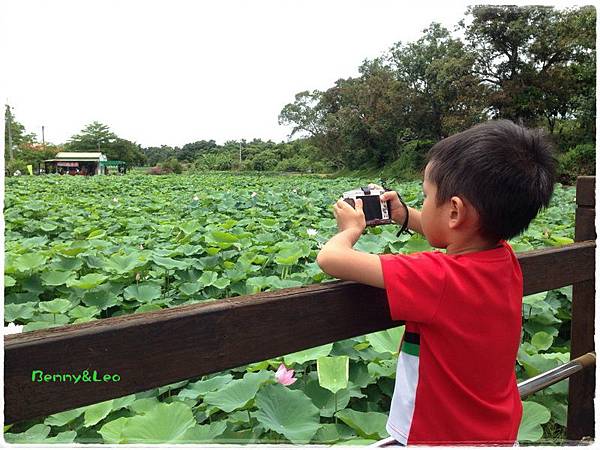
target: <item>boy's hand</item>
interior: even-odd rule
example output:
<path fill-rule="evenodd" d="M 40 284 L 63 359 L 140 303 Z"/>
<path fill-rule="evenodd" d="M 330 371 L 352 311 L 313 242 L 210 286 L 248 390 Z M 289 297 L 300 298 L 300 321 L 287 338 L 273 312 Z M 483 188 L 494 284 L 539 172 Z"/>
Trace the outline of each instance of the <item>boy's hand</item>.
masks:
<path fill-rule="evenodd" d="M 396 191 L 387 191 L 380 195 L 380 199 L 383 201 L 390 201 L 390 214 L 392 221 L 398 224 L 402 224 L 404 221 L 406 212 L 399 199 Z M 373 183 L 371 183 L 367 186 L 371 188 L 383 189 L 383 188 Z"/>
<path fill-rule="evenodd" d="M 363 204 L 361 199 L 356 199 L 354 208 L 342 199 L 339 199 L 333 206 L 334 215 L 336 219 L 339 231 L 342 232 L 348 230 L 352 230 L 353 232 L 354 241 L 356 242 L 366 227 L 366 221 L 363 209 Z"/>

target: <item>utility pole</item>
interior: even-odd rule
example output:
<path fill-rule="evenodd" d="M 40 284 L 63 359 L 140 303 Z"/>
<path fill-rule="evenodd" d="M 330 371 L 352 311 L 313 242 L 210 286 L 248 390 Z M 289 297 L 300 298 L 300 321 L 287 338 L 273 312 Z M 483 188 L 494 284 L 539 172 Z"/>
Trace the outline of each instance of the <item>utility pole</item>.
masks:
<path fill-rule="evenodd" d="M 44 125 L 42 125 L 42 142 L 44 149 L 45 147 L 45 140 L 44 129 Z"/>
<path fill-rule="evenodd" d="M 12 144 L 12 114 L 10 110 L 10 105 L 6 104 L 5 118 L 6 118 L 8 134 L 8 143 L 9 155 L 10 161 L 14 159 Z"/>
<path fill-rule="evenodd" d="M 242 149 L 241 140 L 239 143 L 239 169 L 241 172 L 242 164 Z"/>

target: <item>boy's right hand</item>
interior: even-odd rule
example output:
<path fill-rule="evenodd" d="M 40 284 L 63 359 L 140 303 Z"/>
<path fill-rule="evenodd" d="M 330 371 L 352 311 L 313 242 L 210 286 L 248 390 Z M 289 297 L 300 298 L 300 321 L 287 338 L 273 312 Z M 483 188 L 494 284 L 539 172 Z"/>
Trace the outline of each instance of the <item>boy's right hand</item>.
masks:
<path fill-rule="evenodd" d="M 399 199 L 396 191 L 388 191 L 383 193 L 379 198 L 383 201 L 390 201 L 390 214 L 392 221 L 398 224 L 403 224 L 405 219 L 406 211 Z M 370 188 L 374 188 L 383 190 L 384 189 L 380 186 L 371 182 L 368 186 Z"/>

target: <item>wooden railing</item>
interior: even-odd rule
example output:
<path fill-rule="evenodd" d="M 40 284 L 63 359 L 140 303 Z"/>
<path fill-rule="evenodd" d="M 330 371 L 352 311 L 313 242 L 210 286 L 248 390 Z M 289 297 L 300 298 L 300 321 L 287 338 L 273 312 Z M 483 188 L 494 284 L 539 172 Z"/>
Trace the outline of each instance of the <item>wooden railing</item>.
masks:
<path fill-rule="evenodd" d="M 327 343 L 393 327 L 402 324 L 391 320 L 384 290 L 352 282 L 334 281 L 320 284 L 213 301 L 140 314 L 135 314 L 7 336 L 5 342 L 5 421 L 9 423 L 43 416 L 259 361 Z M 593 323 L 595 255 L 594 200 L 594 177 L 581 177 L 578 182 L 576 232 L 577 244 L 518 253 L 524 279 L 524 296 L 573 284 L 572 357 L 593 351 Z M 569 440 L 593 435 L 593 417 L 594 371 L 573 375 L 569 402 Z M 88 372 L 119 374 L 119 382 L 91 382 L 69 383 L 32 381 L 33 370 L 56 374 Z"/>

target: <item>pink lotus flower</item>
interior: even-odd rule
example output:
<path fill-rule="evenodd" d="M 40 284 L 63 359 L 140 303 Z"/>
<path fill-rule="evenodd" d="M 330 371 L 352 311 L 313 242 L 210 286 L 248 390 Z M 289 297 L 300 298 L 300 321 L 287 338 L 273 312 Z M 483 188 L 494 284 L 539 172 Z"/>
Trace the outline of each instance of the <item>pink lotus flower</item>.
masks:
<path fill-rule="evenodd" d="M 294 373 L 293 369 L 288 370 L 284 364 L 282 363 L 275 374 L 275 377 L 280 384 L 287 386 L 293 384 L 297 379 L 293 377 Z"/>

